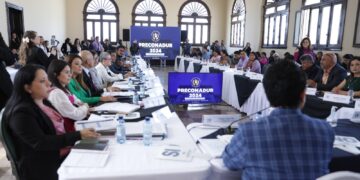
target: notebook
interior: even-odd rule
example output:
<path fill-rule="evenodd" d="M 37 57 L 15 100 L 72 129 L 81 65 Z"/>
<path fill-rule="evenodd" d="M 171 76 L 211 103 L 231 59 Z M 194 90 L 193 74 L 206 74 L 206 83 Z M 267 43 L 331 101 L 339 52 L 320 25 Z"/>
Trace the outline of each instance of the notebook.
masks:
<path fill-rule="evenodd" d="M 73 146 L 72 149 L 75 150 L 87 150 L 102 151 L 106 150 L 108 146 L 108 140 L 89 139 L 88 139 L 84 140 L 82 140 L 78 143 Z"/>

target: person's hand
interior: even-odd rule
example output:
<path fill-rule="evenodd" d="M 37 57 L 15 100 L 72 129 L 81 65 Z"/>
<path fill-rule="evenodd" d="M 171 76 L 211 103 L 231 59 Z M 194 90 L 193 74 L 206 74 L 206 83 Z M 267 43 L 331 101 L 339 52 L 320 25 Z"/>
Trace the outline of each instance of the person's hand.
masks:
<path fill-rule="evenodd" d="M 310 87 L 316 87 L 316 82 L 313 80 L 309 79 L 308 81 L 307 79 L 307 85 Z"/>
<path fill-rule="evenodd" d="M 121 89 L 117 87 L 107 87 L 107 89 L 106 87 L 107 91 L 112 92 L 117 92 L 121 91 Z"/>
<path fill-rule="evenodd" d="M 112 96 L 101 96 L 100 99 L 100 101 L 106 102 L 117 101 L 115 100 L 117 99 Z"/>
<path fill-rule="evenodd" d="M 135 73 L 129 72 L 124 75 L 126 77 L 124 78 L 132 77 L 135 75 L 133 74 Z"/>
<path fill-rule="evenodd" d="M 84 129 L 80 131 L 81 139 L 88 139 L 97 138 L 101 136 L 100 134 L 95 131 L 95 129 L 91 128 L 87 128 L 85 129 Z"/>
<path fill-rule="evenodd" d="M 331 92 L 337 94 L 339 94 L 340 90 L 341 89 L 339 89 L 335 87 L 336 88 L 333 88 Z"/>

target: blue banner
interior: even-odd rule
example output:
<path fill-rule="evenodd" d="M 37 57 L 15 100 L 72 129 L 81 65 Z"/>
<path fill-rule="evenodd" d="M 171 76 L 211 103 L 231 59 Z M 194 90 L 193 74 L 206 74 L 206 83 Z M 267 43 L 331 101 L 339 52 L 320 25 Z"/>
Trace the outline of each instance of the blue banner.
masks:
<path fill-rule="evenodd" d="M 222 73 L 185 73 L 169 72 L 168 77 L 168 92 L 170 103 L 175 104 L 193 104 L 214 103 L 219 103 L 223 100 L 221 99 L 222 95 Z"/>
<path fill-rule="evenodd" d="M 180 28 L 176 27 L 151 27 L 131 26 L 130 40 L 132 43 L 135 39 L 138 43 L 140 48 L 140 53 L 143 58 L 158 58 L 165 59 L 174 60 L 176 56 L 180 54 L 180 38 L 181 34 Z"/>

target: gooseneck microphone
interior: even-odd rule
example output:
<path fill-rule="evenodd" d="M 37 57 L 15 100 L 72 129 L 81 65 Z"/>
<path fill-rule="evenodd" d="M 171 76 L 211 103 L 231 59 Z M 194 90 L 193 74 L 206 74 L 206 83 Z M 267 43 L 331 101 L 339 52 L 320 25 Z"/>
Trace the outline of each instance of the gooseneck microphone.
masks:
<path fill-rule="evenodd" d="M 232 128 L 232 125 L 238 122 L 246 119 L 249 118 L 254 115 L 269 109 L 272 107 L 267 107 L 265 108 L 260 110 L 255 112 L 255 113 L 250 114 L 243 117 L 239 119 L 232 121 L 228 126 L 224 128 L 220 128 L 216 131 L 206 136 L 205 136 L 201 138 L 208 139 L 213 139 L 217 137 L 217 135 L 233 134 L 235 132 L 235 128 Z"/>

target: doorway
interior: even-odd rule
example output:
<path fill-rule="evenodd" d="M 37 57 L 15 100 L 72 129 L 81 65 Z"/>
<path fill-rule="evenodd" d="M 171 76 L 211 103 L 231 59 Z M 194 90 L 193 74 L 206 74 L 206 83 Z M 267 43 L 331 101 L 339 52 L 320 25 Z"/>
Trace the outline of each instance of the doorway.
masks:
<path fill-rule="evenodd" d="M 23 36 L 24 32 L 23 12 L 23 8 L 14 4 L 13 4 L 6 2 L 6 6 L 8 25 L 8 31 L 9 43 L 11 40 L 11 35 L 14 31 L 16 33 L 18 38 L 20 38 Z"/>

